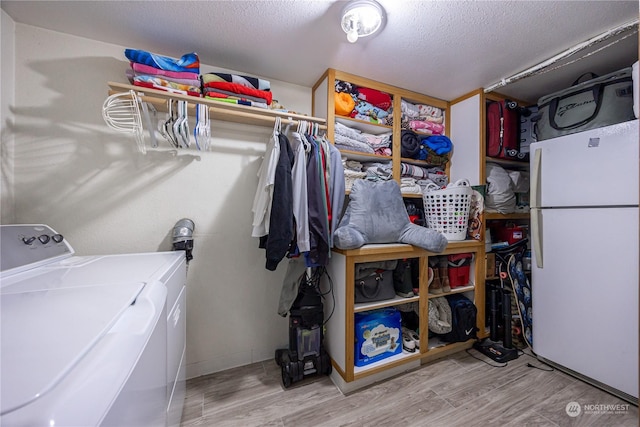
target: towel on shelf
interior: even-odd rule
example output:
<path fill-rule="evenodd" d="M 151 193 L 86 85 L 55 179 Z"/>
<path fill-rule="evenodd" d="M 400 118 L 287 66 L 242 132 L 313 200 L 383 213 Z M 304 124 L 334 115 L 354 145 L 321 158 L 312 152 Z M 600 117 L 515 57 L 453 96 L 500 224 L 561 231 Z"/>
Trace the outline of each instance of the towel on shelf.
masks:
<path fill-rule="evenodd" d="M 427 121 L 413 120 L 408 122 L 411 129 L 417 132 L 426 133 L 430 135 L 440 135 L 444 130 L 444 126 L 440 124 Z"/>
<path fill-rule="evenodd" d="M 239 99 L 247 100 L 267 105 L 266 99 L 262 98 L 238 93 L 224 90 L 205 87 L 204 89 L 204 93 L 206 96 L 219 97 L 233 97 Z M 221 96 L 225 94 L 227 96 Z"/>
<path fill-rule="evenodd" d="M 272 92 L 268 91 L 259 90 L 247 87 L 240 84 L 227 82 L 208 82 L 203 84 L 203 88 L 211 88 L 224 91 L 231 92 L 237 94 L 241 94 L 263 99 L 269 106 L 273 100 L 273 96 Z"/>
<path fill-rule="evenodd" d="M 361 131 L 357 129 L 351 128 L 341 123 L 336 121 L 335 123 L 334 132 L 337 134 L 356 140 L 360 142 L 368 144 L 368 140 L 365 136 Z"/>
<path fill-rule="evenodd" d="M 392 142 L 392 133 L 383 134 L 379 135 L 374 135 L 366 133 L 363 133 L 363 135 L 366 139 L 368 144 L 374 149 L 385 148 L 390 147 Z"/>
<path fill-rule="evenodd" d="M 376 124 L 379 124 L 384 125 L 389 123 L 387 123 L 388 119 L 392 116 L 390 116 L 383 118 L 376 118 L 369 115 L 357 113 L 354 116 L 352 111 L 351 117 L 355 119 L 359 120 Z"/>
<path fill-rule="evenodd" d="M 145 82 L 144 83 L 152 84 L 155 87 L 163 87 L 168 89 L 166 90 L 177 90 L 185 92 L 200 93 L 200 87 L 198 84 L 197 86 L 186 84 L 177 83 L 157 76 L 142 75 L 138 76 L 133 76 L 133 84 Z"/>
<path fill-rule="evenodd" d="M 202 84 L 212 82 L 226 82 L 239 84 L 246 87 L 252 88 L 257 90 L 270 91 L 270 81 L 250 76 L 215 72 L 202 74 Z"/>
<path fill-rule="evenodd" d="M 414 178 L 401 178 L 400 188 L 402 193 L 409 194 L 422 194 L 422 188 L 419 186 Z"/>
<path fill-rule="evenodd" d="M 199 74 L 195 72 L 181 72 L 164 70 L 152 67 L 152 66 L 134 62 L 130 62 L 130 65 L 134 72 L 141 75 L 155 75 L 174 78 L 181 79 L 199 80 Z"/>
<path fill-rule="evenodd" d="M 418 105 L 419 116 L 422 117 L 431 117 L 438 118 L 442 117 L 442 110 L 439 108 L 427 105 Z"/>
<path fill-rule="evenodd" d="M 365 101 L 359 100 L 355 105 L 354 109 L 351 113 L 352 118 L 353 117 L 358 114 L 368 116 L 375 119 L 383 119 L 389 115 L 387 111 L 377 107 Z"/>
<path fill-rule="evenodd" d="M 135 81 L 135 79 L 133 83 L 135 87 L 136 86 L 143 87 L 160 90 L 168 92 L 197 97 L 201 97 L 202 95 L 199 90 L 197 91 L 191 91 L 176 89 L 169 87 L 156 84 L 151 82 L 141 81 Z"/>
<path fill-rule="evenodd" d="M 420 112 L 417 106 L 404 100 L 401 100 L 401 108 L 402 116 L 408 118 L 412 119 L 416 119 L 420 117 Z"/>
<path fill-rule="evenodd" d="M 179 59 L 173 58 L 152 53 L 147 51 L 136 49 L 125 49 L 125 55 L 130 61 L 147 65 L 161 70 L 183 72 L 189 72 L 199 74 L 199 66 L 200 64 L 198 56 L 195 52 L 185 54 Z"/>
<path fill-rule="evenodd" d="M 132 69 L 126 69 L 125 73 L 129 81 L 133 84 L 134 78 L 143 76 L 145 77 L 160 78 L 167 81 L 179 84 L 192 86 L 196 87 L 200 90 L 201 84 L 200 79 L 188 79 L 176 78 L 163 75 L 141 73 L 137 72 Z"/>
<path fill-rule="evenodd" d="M 361 152 L 365 153 L 374 154 L 374 150 L 367 143 L 361 142 L 352 138 L 336 133 L 334 136 L 334 143 L 337 148 L 342 149 Z"/>
<path fill-rule="evenodd" d="M 438 155 L 443 155 L 448 153 L 452 150 L 453 146 L 452 142 L 447 136 L 441 135 L 433 135 L 421 139 L 422 143 L 428 145 L 426 146 L 430 148 Z"/>

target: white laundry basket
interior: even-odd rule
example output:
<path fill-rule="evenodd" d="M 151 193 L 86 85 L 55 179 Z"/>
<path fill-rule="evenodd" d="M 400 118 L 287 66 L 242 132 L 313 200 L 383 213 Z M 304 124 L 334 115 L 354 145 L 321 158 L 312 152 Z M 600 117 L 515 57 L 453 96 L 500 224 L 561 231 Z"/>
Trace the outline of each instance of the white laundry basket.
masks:
<path fill-rule="evenodd" d="M 440 232 L 449 240 L 457 241 L 466 239 L 468 225 L 468 221 L 473 191 L 468 180 L 461 179 L 443 189 L 439 189 L 437 185 L 431 184 L 424 189 L 423 196 L 425 215 L 427 227 L 434 229 Z"/>

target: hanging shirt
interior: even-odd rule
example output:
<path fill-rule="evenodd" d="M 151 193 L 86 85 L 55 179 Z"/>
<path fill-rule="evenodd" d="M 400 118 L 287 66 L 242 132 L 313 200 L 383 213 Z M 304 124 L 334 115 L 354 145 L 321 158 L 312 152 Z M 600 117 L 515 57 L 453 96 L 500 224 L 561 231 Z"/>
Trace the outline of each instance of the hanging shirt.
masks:
<path fill-rule="evenodd" d="M 321 163 L 319 147 L 313 139 L 309 135 L 304 135 L 312 148 L 307 163 L 307 185 L 308 207 L 308 215 L 310 239 L 310 251 L 305 254 L 307 267 L 322 266 L 327 266 L 329 259 L 329 252 L 326 204 L 323 175 L 324 173 L 321 167 Z"/>
<path fill-rule="evenodd" d="M 253 224 L 252 237 L 261 237 L 267 235 L 269 231 L 269 225 L 275 175 L 276 168 L 280 154 L 280 146 L 278 132 L 274 131 L 266 148 L 262 163 L 258 172 L 259 181 L 252 208 L 254 215 Z"/>
<path fill-rule="evenodd" d="M 294 154 L 287 137 L 282 133 L 278 133 L 280 152 L 275 174 L 268 235 L 260 237 L 260 247 L 266 249 L 266 268 L 271 271 L 275 271 L 279 263 L 287 254 L 290 250 L 294 236 L 294 224 L 292 204 L 293 200 L 292 179 L 291 171 L 294 160 Z"/>
<path fill-rule="evenodd" d="M 307 169 L 306 152 L 305 148 L 308 147 L 308 143 L 304 137 L 298 133 L 292 133 L 292 145 L 294 152 L 294 164 L 292 170 L 293 192 L 293 212 L 296 225 L 296 241 L 299 252 L 306 252 L 310 251 L 309 234 L 308 209 L 307 184 Z"/>

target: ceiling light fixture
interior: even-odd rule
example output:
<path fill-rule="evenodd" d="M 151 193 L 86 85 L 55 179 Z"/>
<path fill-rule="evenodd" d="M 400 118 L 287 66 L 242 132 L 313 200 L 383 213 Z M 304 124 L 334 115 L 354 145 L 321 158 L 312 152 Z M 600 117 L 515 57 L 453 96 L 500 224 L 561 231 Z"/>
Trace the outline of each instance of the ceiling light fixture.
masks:
<path fill-rule="evenodd" d="M 348 3 L 342 12 L 341 25 L 343 30 L 347 35 L 347 40 L 351 43 L 355 43 L 360 37 L 364 37 L 372 35 L 378 31 L 383 27 L 385 21 L 386 15 L 384 10 L 379 3 L 373 0 L 356 0 Z"/>

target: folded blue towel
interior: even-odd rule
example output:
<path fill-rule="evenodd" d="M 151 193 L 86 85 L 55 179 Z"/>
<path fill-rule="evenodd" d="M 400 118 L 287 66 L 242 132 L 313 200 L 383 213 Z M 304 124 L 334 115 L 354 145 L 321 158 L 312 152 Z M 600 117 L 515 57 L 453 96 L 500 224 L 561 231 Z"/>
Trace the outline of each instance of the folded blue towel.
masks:
<path fill-rule="evenodd" d="M 434 135 L 432 136 L 422 137 L 421 142 L 426 145 L 433 150 L 436 154 L 441 155 L 449 153 L 452 149 L 453 145 L 450 139 L 443 135 Z"/>
<path fill-rule="evenodd" d="M 161 70 L 179 72 L 189 72 L 199 74 L 199 56 L 195 53 L 190 53 L 183 55 L 180 59 L 176 59 L 151 53 L 143 50 L 131 49 L 125 49 L 125 55 L 130 61 L 147 65 Z"/>

